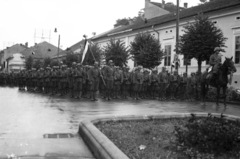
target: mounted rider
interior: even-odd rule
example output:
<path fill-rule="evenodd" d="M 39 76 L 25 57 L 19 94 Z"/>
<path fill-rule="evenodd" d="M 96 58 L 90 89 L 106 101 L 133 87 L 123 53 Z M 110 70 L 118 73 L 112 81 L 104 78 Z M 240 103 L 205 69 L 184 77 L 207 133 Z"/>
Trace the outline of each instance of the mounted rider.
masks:
<path fill-rule="evenodd" d="M 209 63 L 211 67 L 212 65 L 213 69 L 212 70 L 213 74 L 212 79 L 213 79 L 215 80 L 218 74 L 218 69 L 219 67 L 222 63 L 221 57 L 222 55 L 220 54 L 221 48 L 219 47 L 215 47 L 214 51 L 214 55 L 213 53 L 210 57 Z"/>

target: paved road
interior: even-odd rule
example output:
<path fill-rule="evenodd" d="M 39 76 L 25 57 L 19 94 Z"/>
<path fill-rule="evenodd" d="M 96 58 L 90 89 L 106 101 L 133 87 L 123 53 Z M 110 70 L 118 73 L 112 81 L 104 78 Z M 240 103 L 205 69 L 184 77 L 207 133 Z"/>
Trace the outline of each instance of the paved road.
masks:
<path fill-rule="evenodd" d="M 240 115 L 240 106 L 234 105 L 228 105 L 228 109 L 224 109 L 223 105 L 217 108 L 213 103 L 208 103 L 205 107 L 201 106 L 199 102 L 174 102 L 170 101 L 166 102 L 160 102 L 156 100 L 145 100 L 135 101 L 131 99 L 125 100 L 117 100 L 108 102 L 103 100 L 92 102 L 85 99 L 80 101 L 66 97 L 52 96 L 35 93 L 24 92 L 20 91 L 16 88 L 4 87 L 0 87 L 0 158 L 12 153 L 21 156 L 27 156 L 31 155 L 36 156 L 65 156 L 74 158 L 93 158 L 93 157 L 84 144 L 81 138 L 77 134 L 79 122 L 87 118 L 102 116 L 137 115 L 157 114 L 164 112 L 215 112 L 236 115 Z M 62 139 L 44 139 L 43 134 L 53 134 L 55 133 L 70 133 L 74 135 L 74 138 Z"/>

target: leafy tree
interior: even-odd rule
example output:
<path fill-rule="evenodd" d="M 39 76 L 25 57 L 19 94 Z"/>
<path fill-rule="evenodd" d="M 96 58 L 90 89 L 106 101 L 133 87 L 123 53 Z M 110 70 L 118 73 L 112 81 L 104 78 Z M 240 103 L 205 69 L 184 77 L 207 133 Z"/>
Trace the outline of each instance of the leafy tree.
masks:
<path fill-rule="evenodd" d="M 132 55 L 133 59 L 137 65 L 141 65 L 146 68 L 153 68 L 161 64 L 161 61 L 163 57 L 164 52 L 161 48 L 161 45 L 157 39 L 148 32 L 144 33 L 141 33 L 137 34 L 133 42 L 131 42 L 130 48 L 131 46 L 130 54 Z"/>
<path fill-rule="evenodd" d="M 33 58 L 34 57 L 30 56 L 28 57 L 27 57 L 25 61 L 25 65 L 27 70 L 31 70 L 33 66 Z"/>
<path fill-rule="evenodd" d="M 120 41 L 121 40 L 117 40 L 111 39 L 109 43 L 107 43 L 107 44 L 104 48 L 104 57 L 106 61 L 113 60 L 113 61 L 116 66 L 120 66 L 121 67 L 125 65 L 125 66 L 127 65 L 127 61 L 129 58 L 129 52 L 128 48 L 125 47 L 125 43 Z"/>
<path fill-rule="evenodd" d="M 117 27 L 123 25 L 129 25 L 129 20 L 130 22 L 131 18 L 121 18 L 123 19 L 118 19 L 116 22 L 116 24 L 114 24 L 114 27 Z"/>
<path fill-rule="evenodd" d="M 223 36 L 223 34 L 222 30 L 215 26 L 215 24 L 211 21 L 210 21 L 208 17 L 203 15 L 204 14 L 199 14 L 199 15 L 195 17 L 195 22 L 188 25 L 184 26 L 184 33 L 181 37 L 180 35 L 179 48 L 179 53 L 190 59 L 195 58 L 198 62 L 198 71 L 201 72 L 201 66 L 203 61 L 209 60 L 210 56 L 214 53 L 214 48 L 217 47 L 226 47 L 224 42 L 228 39 Z M 222 49 L 223 53 L 224 52 L 226 51 Z"/>
<path fill-rule="evenodd" d="M 100 63 L 101 62 L 101 58 L 103 54 L 103 52 L 99 45 L 97 44 L 92 44 L 94 45 L 89 45 L 89 48 L 87 53 L 83 62 L 83 64 L 89 65 L 93 65 L 95 61 L 95 60 Z M 82 59 L 82 53 L 80 56 L 80 62 Z"/>
<path fill-rule="evenodd" d="M 200 0 L 201 3 L 206 3 L 208 1 L 206 0 Z"/>
<path fill-rule="evenodd" d="M 45 59 L 44 57 L 44 67 L 48 67 L 46 66 L 50 65 L 51 61 L 51 58 L 50 57 L 46 57 Z"/>
<path fill-rule="evenodd" d="M 39 59 L 37 59 L 37 60 L 33 62 L 33 67 L 37 69 L 37 70 L 43 66 L 43 64 L 41 60 Z"/>
<path fill-rule="evenodd" d="M 118 19 L 114 25 L 114 27 L 117 27 L 123 25 L 130 25 L 131 23 L 135 24 L 139 24 L 144 22 L 144 17 L 143 19 L 144 14 L 142 13 L 143 14 L 139 14 L 139 15 L 132 18 L 128 17 L 130 18 L 126 18 Z"/>
<path fill-rule="evenodd" d="M 66 57 L 66 64 L 69 68 L 71 66 L 73 62 L 78 62 L 78 58 L 79 58 L 77 54 L 75 54 L 71 51 L 68 51 Z"/>

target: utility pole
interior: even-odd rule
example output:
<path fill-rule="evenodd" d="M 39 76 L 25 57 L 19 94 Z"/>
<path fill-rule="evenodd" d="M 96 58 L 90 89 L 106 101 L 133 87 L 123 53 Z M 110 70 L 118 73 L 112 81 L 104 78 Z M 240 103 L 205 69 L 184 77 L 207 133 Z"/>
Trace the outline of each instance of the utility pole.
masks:
<path fill-rule="evenodd" d="M 179 47 L 179 0 L 177 0 L 177 5 L 176 20 L 176 54 L 178 57 L 179 53 L 179 49 L 178 51 Z M 178 71 L 178 66 L 175 66 L 177 71 Z"/>

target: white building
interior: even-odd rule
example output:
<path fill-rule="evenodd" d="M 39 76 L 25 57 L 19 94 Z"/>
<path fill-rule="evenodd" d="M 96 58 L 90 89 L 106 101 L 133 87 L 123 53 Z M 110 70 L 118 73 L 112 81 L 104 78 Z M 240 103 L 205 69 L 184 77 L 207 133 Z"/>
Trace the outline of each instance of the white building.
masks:
<path fill-rule="evenodd" d="M 14 72 L 19 72 L 21 70 L 25 69 L 25 59 L 23 55 L 19 53 L 16 53 L 12 55 L 12 56 L 7 59 L 7 68 L 6 66 L 7 72 L 13 71 Z"/>
<path fill-rule="evenodd" d="M 174 5 L 162 3 L 150 2 L 150 0 L 145 0 L 145 17 L 148 18 L 146 23 L 140 24 L 136 24 L 119 27 L 96 36 L 92 38 L 92 41 L 99 44 L 102 48 L 112 39 L 119 39 L 124 42 L 127 48 L 139 32 L 144 32 L 148 31 L 157 38 L 159 38 L 162 48 L 166 50 L 167 56 L 163 59 L 162 63 L 159 67 L 159 69 L 164 66 L 169 70 L 171 69 L 171 62 L 173 61 L 176 38 L 176 15 L 174 12 Z M 228 47 L 224 50 L 227 52 L 223 54 L 223 58 L 226 57 L 233 57 L 238 72 L 234 74 L 233 81 L 233 86 L 240 86 L 240 0 L 211 0 L 213 1 L 204 4 L 189 8 L 187 8 L 187 4 L 185 4 L 185 8 L 180 8 L 180 19 L 179 34 L 182 35 L 183 33 L 183 26 L 189 23 L 194 22 L 194 16 L 201 12 L 205 15 L 211 20 L 222 30 L 224 35 L 227 39 L 225 45 Z M 189 67 L 188 68 L 188 72 L 196 72 L 197 68 L 197 61 L 193 58 Z M 181 62 L 179 72 L 181 73 L 185 72 L 185 66 L 183 61 L 183 57 L 180 57 Z M 205 61 L 202 65 L 202 71 L 208 66 Z M 130 59 L 128 63 L 131 68 L 135 65 Z M 157 13 L 159 9 L 158 17 L 156 15 L 156 11 Z"/>

